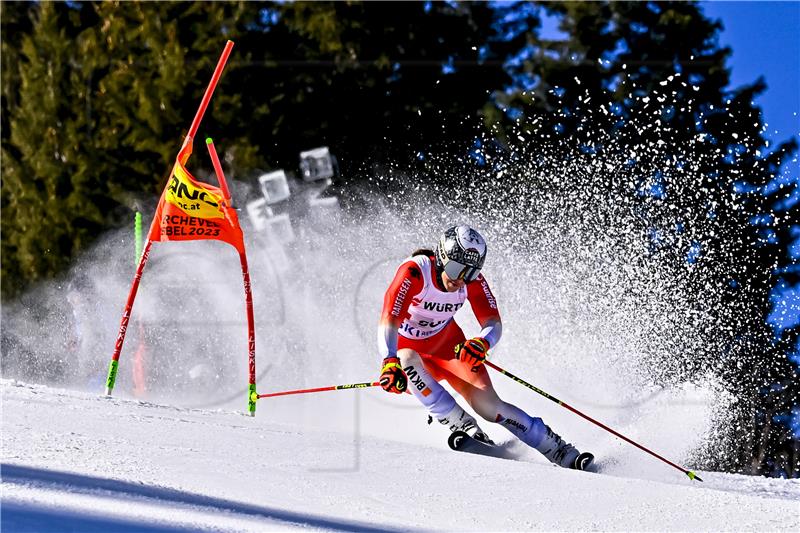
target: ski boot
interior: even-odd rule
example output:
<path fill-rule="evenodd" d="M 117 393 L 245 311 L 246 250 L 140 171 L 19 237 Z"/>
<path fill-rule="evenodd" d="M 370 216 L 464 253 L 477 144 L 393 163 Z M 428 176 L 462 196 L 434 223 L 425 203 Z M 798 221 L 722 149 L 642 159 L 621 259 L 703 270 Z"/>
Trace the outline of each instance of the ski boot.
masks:
<path fill-rule="evenodd" d="M 441 424 L 446 425 L 451 432 L 462 431 L 466 433 L 471 437 L 482 442 L 490 444 L 494 444 L 491 440 L 480 428 L 477 424 L 475 418 L 465 411 L 458 404 L 447 414 L 438 420 Z"/>
<path fill-rule="evenodd" d="M 537 448 L 545 457 L 553 463 L 561 467 L 579 470 L 588 470 L 594 460 L 594 456 L 590 453 L 586 452 L 581 453 L 571 444 L 564 441 L 560 436 L 556 434 L 547 426 L 545 426 L 547 431 L 544 438 Z"/>

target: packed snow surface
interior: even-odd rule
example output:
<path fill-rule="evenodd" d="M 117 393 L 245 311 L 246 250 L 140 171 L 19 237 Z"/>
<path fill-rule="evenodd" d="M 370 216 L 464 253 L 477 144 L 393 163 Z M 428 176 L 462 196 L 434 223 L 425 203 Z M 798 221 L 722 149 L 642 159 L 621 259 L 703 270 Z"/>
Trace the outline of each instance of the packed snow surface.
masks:
<path fill-rule="evenodd" d="M 277 530 L 389 531 L 654 530 L 662 531 L 691 530 L 800 531 L 800 480 L 782 480 L 699 471 L 703 484 L 607 435 L 594 432 L 599 473 L 576 472 L 552 466 L 534 452 L 515 447 L 516 461 L 452 452 L 446 448 L 444 428 L 424 425 L 419 408 L 393 407 L 380 390 L 343 391 L 261 400 L 254 419 L 232 409 L 205 410 L 158 404 L 135 399 L 53 388 L 4 379 L 2 383 L 2 531 L 254 531 Z M 336 418 L 328 423 L 292 422 L 291 414 L 310 409 Z M 346 424 L 333 413 L 349 412 Z"/>

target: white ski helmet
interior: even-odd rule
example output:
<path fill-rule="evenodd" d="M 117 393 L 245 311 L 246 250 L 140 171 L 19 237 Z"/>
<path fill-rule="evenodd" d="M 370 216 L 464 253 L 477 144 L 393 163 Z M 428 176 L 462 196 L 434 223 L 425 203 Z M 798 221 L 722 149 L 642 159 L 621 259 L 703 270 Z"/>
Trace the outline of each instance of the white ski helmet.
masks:
<path fill-rule="evenodd" d="M 436 248 L 436 266 L 441 271 L 445 271 L 451 280 L 461 279 L 468 283 L 476 279 L 484 263 L 487 252 L 486 240 L 474 229 L 465 225 L 459 225 L 447 229 L 441 236 Z"/>

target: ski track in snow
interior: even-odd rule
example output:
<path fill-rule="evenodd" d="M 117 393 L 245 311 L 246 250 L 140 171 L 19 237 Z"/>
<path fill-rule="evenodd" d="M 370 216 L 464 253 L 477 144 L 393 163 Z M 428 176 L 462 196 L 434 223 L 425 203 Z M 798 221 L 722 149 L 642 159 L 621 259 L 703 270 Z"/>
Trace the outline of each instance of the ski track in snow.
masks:
<path fill-rule="evenodd" d="M 443 438 L 440 447 L 316 429 L 270 420 L 267 404 L 261 403 L 255 419 L 235 411 L 190 409 L 27 384 L 5 379 L 0 382 L 2 393 L 2 531 L 262 531 L 266 530 L 405 531 L 635 530 L 640 531 L 730 530 L 753 531 L 800 531 L 800 480 L 771 479 L 701 471 L 704 483 L 692 482 L 681 473 L 652 463 L 650 456 L 600 458 L 601 475 L 557 469 L 513 445 L 521 460 L 504 460 L 448 451 Z M 638 466 L 647 464 L 652 480 L 639 477 Z"/>

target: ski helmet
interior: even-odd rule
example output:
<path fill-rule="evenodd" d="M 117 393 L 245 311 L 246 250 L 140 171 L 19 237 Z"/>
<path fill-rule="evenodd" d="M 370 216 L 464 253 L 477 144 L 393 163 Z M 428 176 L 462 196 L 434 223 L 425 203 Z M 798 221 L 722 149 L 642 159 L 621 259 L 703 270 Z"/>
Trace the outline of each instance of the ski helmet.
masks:
<path fill-rule="evenodd" d="M 476 279 L 485 261 L 487 250 L 487 246 L 483 237 L 475 230 L 468 226 L 461 225 L 448 228 L 441 236 L 436 249 L 436 265 L 439 271 L 445 271 L 450 279 L 461 279 L 468 283 Z"/>

